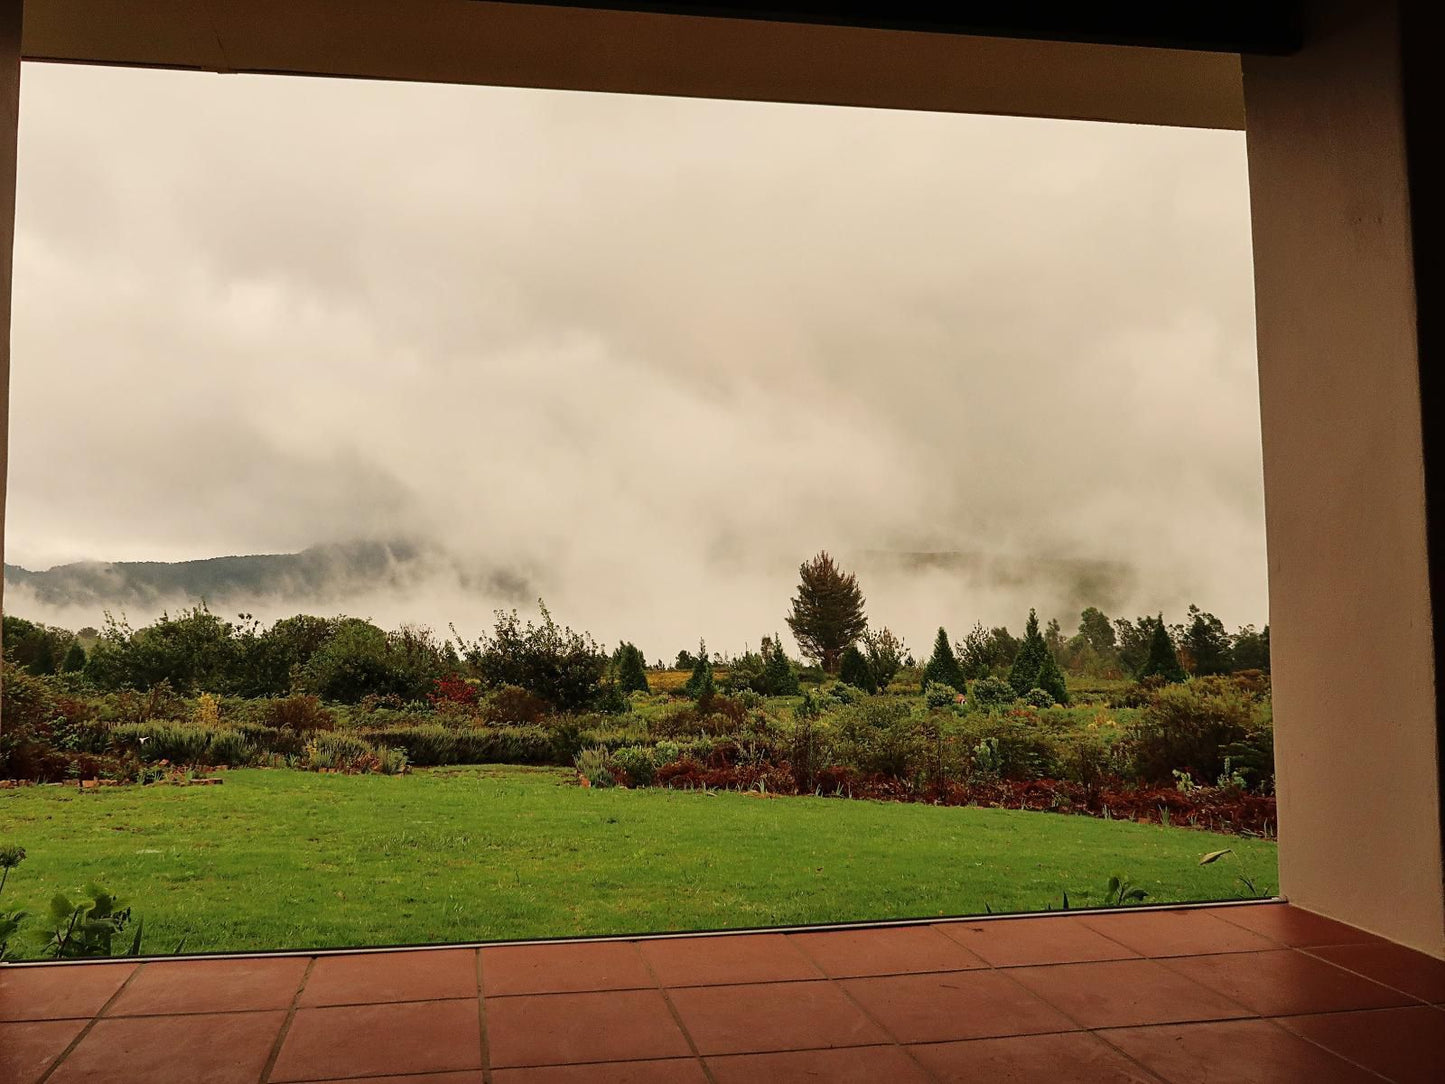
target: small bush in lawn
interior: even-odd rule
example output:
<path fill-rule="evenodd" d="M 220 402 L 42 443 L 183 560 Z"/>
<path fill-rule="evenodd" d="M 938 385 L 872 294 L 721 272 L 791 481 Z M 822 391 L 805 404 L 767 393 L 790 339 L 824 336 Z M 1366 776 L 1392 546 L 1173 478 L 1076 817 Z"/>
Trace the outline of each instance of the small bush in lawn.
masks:
<path fill-rule="evenodd" d="M 656 773 L 656 766 L 653 749 L 638 745 L 632 745 L 615 750 L 611 756 L 612 764 L 625 775 L 634 786 L 647 786 L 652 783 Z"/>
<path fill-rule="evenodd" d="M 1044 709 L 1055 706 L 1056 702 L 1054 696 L 1045 689 L 1036 687 L 1030 690 L 1021 698 L 1023 702 L 1037 708 Z"/>
<path fill-rule="evenodd" d="M 924 699 L 926 707 L 931 710 L 947 708 L 951 709 L 957 706 L 959 695 L 959 691 L 949 685 L 937 682 L 931 682 L 924 688 Z"/>
<path fill-rule="evenodd" d="M 247 765 L 253 758 L 255 752 L 242 732 L 233 728 L 213 729 L 206 753 L 207 764 L 235 767 Z"/>
<path fill-rule="evenodd" d="M 1014 691 L 1007 681 L 993 677 L 986 677 L 974 681 L 971 691 L 971 699 L 973 704 L 982 710 L 991 711 L 1007 706 L 1015 700 Z"/>
<path fill-rule="evenodd" d="M 335 725 L 334 717 L 317 696 L 308 694 L 299 694 L 268 700 L 263 718 L 265 725 L 279 729 L 288 729 L 300 733 L 333 729 Z"/>
<path fill-rule="evenodd" d="M 584 749 L 578 756 L 575 763 L 579 773 L 589 786 L 595 788 L 608 788 L 616 785 L 616 780 L 608 766 L 608 755 L 604 749 Z"/>

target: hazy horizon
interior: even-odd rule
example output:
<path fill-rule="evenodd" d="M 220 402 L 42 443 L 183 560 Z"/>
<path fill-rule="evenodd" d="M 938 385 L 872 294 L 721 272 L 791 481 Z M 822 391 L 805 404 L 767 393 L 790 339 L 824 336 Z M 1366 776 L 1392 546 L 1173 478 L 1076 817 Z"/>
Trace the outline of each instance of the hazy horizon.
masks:
<path fill-rule="evenodd" d="M 859 574 L 872 616 L 924 650 L 939 623 L 960 637 L 975 620 L 1019 630 L 1029 606 L 1073 629 L 1082 604 L 1122 617 L 1203 605 L 1231 626 L 1268 621 L 1247 191 L 1243 133 L 1039 120 L 540 91 L 25 65 L 20 137 L 6 562 L 34 569 L 80 560 L 186 560 L 359 540 L 421 539 L 441 554 L 409 570 L 402 588 L 332 599 L 334 611 L 474 631 L 521 596 L 475 585 L 471 570 L 504 570 L 565 623 L 666 656 L 699 639 L 728 652 L 780 630 L 800 562 L 826 548 Z M 304 610 L 279 592 L 244 607 L 266 618 Z M 6 587 L 7 611 L 65 623 L 75 615 L 26 611 L 24 593 Z M 914 553 L 960 555 L 919 569 Z"/>

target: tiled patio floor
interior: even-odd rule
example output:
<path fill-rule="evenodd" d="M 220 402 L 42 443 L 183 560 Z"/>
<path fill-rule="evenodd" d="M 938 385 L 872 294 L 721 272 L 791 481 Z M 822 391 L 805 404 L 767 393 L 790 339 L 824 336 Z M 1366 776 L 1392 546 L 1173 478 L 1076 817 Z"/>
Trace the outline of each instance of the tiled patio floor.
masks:
<path fill-rule="evenodd" d="M 1058 915 L 832 931 L 329 955 L 22 967 L 0 970 L 0 1081 L 4 1084 L 151 1084 L 349 1081 L 373 1084 L 524 1084 L 817 1081 L 856 1082 L 1265 1082 L 1445 1082 L 1445 964 L 1281 903 L 1191 910 Z"/>

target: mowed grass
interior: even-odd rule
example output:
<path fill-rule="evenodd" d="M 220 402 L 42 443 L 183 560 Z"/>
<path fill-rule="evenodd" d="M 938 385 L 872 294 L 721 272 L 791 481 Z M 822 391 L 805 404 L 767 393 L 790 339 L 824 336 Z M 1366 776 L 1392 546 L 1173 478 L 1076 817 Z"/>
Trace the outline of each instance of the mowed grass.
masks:
<path fill-rule="evenodd" d="M 322 775 L 286 770 L 237 770 L 216 787 L 105 788 L 91 793 L 53 786 L 0 792 L 0 838 L 26 846 L 30 858 L 12 874 L 3 903 L 41 913 L 49 897 L 96 882 L 131 903 L 145 922 L 145 952 L 202 951 L 332 947 L 668 931 L 932 916 L 1058 907 L 1065 890 L 1073 906 L 1098 905 L 1111 874 L 1125 875 L 1155 902 L 1233 899 L 1242 873 L 1263 887 L 1276 884 L 1275 845 L 1181 829 L 1040 813 L 826 799 L 579 788 L 561 770 L 457 767 L 399 777 Z M 1197 863 L 1203 854 L 1226 847 L 1235 853 L 1206 867 Z"/>

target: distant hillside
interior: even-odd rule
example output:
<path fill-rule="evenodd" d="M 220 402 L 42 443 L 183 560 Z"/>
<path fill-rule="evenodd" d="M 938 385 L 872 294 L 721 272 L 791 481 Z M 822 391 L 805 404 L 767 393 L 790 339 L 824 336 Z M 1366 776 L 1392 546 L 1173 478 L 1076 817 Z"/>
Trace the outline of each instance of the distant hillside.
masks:
<path fill-rule="evenodd" d="M 525 577 L 505 570 L 471 568 L 439 548 L 408 542 L 354 542 L 314 546 L 298 553 L 233 556 L 178 562 L 79 562 L 36 572 L 6 563 L 3 576 L 8 590 L 13 587 L 43 606 L 62 608 L 78 607 L 149 610 L 159 606 L 202 602 L 214 606 L 278 595 L 299 604 L 346 598 L 362 591 L 406 590 L 444 571 L 461 589 L 519 601 L 529 598 L 530 587 Z"/>

